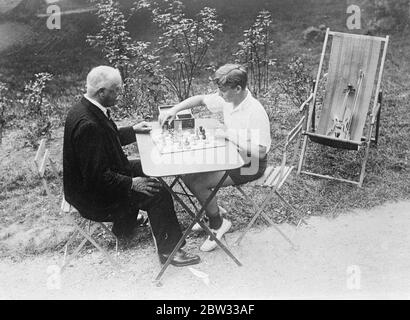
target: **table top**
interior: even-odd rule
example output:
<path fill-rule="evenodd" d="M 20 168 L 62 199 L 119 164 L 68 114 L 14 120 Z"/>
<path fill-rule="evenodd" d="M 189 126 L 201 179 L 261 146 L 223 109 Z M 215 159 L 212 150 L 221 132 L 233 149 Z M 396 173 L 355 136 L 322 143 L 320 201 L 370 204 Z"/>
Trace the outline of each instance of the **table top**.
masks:
<path fill-rule="evenodd" d="M 147 176 L 156 177 L 160 177 L 182 175 L 197 173 L 220 171 L 224 171 L 238 168 L 244 165 L 244 161 L 238 152 L 237 148 L 231 141 L 225 141 L 225 146 L 198 150 L 189 150 L 181 152 L 166 154 L 161 154 L 155 145 L 150 134 L 136 134 L 136 137 L 141 160 L 142 170 Z M 195 119 L 196 127 L 201 126 L 207 130 L 221 127 L 221 125 L 216 119 Z M 151 122 L 152 126 L 154 130 L 160 128 L 159 122 Z"/>

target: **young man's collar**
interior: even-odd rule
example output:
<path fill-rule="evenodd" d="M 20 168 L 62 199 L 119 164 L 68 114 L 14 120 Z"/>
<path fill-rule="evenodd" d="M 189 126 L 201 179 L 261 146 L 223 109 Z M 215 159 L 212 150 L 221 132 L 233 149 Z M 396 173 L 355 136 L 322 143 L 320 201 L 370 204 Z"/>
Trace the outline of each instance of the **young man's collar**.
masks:
<path fill-rule="evenodd" d="M 246 90 L 246 95 L 245 97 L 239 105 L 233 108 L 232 113 L 238 111 L 236 110 L 240 110 L 244 106 L 246 105 L 246 100 L 248 100 L 251 96 L 251 94 L 248 88 L 244 89 Z"/>

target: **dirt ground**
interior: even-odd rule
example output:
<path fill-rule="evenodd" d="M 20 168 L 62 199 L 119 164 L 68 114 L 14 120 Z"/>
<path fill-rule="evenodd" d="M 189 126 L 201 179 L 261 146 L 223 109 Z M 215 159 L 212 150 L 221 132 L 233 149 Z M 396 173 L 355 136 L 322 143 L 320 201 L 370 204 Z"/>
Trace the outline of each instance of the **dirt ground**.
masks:
<path fill-rule="evenodd" d="M 183 268 L 168 267 L 159 287 L 152 280 L 160 269 L 153 245 L 134 252 L 120 252 L 118 259 L 125 272 L 115 271 L 97 251 L 88 252 L 77 259 L 60 276 L 57 265 L 62 262 L 62 253 L 27 258 L 17 262 L 6 260 L 0 261 L 0 299 L 195 299 L 263 299 L 410 299 L 410 217 L 410 201 L 385 204 L 368 211 L 362 210 L 344 214 L 334 219 L 313 217 L 294 234 L 293 241 L 300 247 L 294 251 L 273 228 L 253 228 L 239 247 L 231 245 L 240 233 L 229 233 L 226 238 L 227 243 L 243 266 L 239 267 L 219 249 L 211 253 L 203 253 L 198 250 L 199 240 L 189 239 L 189 250 L 201 254 L 202 264 Z M 281 229 L 289 235 L 293 235 L 294 227 L 284 224 Z"/>

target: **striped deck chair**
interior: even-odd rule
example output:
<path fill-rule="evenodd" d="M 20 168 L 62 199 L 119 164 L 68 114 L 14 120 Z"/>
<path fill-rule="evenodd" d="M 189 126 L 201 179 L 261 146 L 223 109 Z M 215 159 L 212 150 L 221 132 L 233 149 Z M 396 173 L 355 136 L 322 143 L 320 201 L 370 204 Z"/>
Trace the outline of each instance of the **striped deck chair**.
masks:
<path fill-rule="evenodd" d="M 301 110 L 306 113 L 306 121 L 303 133 L 305 136 L 303 142 L 297 173 L 307 174 L 312 176 L 351 183 L 362 187 L 371 143 L 377 144 L 379 129 L 382 100 L 381 82 L 386 56 L 389 38 L 334 32 L 327 30 L 323 46 L 318 72 L 312 94 L 301 106 Z M 366 149 L 362 160 L 360 176 L 358 181 L 344 179 L 303 170 L 304 162 L 307 148 L 308 138 L 312 142 L 340 149 L 359 151 L 362 147 Z M 326 76 L 325 94 L 322 108 L 318 119 L 316 119 L 317 112 L 316 107 L 317 94 L 319 85 L 325 76 L 322 76 L 324 62 L 329 41 L 332 36 L 331 48 Z"/>

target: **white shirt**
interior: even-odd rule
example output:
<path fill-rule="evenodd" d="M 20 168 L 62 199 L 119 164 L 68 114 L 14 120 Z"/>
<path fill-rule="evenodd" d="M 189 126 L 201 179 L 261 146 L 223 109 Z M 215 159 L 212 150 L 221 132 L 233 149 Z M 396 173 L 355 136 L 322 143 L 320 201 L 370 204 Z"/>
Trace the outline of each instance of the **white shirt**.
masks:
<path fill-rule="evenodd" d="M 97 101 L 91 98 L 86 95 L 84 95 L 84 99 L 85 98 L 89 101 L 94 105 L 98 107 L 104 114 L 108 118 L 107 108 L 106 108 L 103 106 Z"/>
<path fill-rule="evenodd" d="M 217 93 L 206 95 L 204 98 L 205 105 L 212 113 L 223 112 L 224 123 L 228 132 L 233 132 L 237 135 L 239 139 L 250 140 L 252 144 L 266 147 L 267 152 L 270 150 L 271 142 L 269 118 L 264 108 L 259 101 L 254 98 L 249 90 L 246 89 L 247 93 L 246 97 L 238 106 L 234 108 L 233 104 L 227 102 Z"/>

